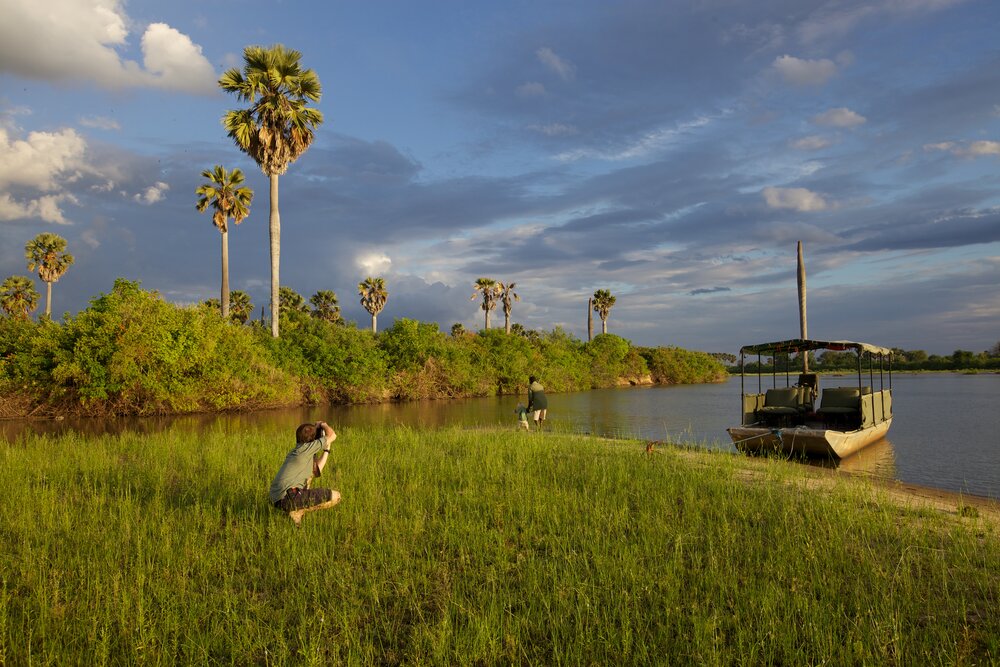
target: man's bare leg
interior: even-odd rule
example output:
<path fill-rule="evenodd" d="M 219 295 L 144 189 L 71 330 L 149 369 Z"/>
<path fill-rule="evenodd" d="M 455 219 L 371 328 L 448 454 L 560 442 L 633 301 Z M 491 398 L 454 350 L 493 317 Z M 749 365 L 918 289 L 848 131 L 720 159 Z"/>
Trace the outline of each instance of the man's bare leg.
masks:
<path fill-rule="evenodd" d="M 300 525 L 303 516 L 306 513 L 318 510 L 327 509 L 333 507 L 339 503 L 341 499 L 341 494 L 337 491 L 331 491 L 331 499 L 320 504 L 300 509 L 290 511 L 288 514 L 292 521 L 296 525 Z"/>

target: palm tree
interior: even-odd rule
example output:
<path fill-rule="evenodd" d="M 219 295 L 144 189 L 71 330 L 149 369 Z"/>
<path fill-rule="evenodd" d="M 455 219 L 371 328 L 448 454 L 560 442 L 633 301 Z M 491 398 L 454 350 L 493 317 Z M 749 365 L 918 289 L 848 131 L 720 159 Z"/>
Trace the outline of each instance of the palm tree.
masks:
<path fill-rule="evenodd" d="M 13 318 L 27 320 L 30 313 L 37 308 L 39 296 L 31 279 L 24 276 L 9 276 L 0 286 L 0 308 Z"/>
<path fill-rule="evenodd" d="M 510 316 L 512 309 L 512 301 L 520 301 L 519 296 L 513 291 L 516 286 L 515 282 L 507 283 L 498 282 L 498 293 L 503 306 L 503 310 L 505 317 L 505 332 L 510 335 L 511 329 Z"/>
<path fill-rule="evenodd" d="M 57 282 L 74 262 L 74 257 L 65 252 L 67 241 L 54 233 L 45 232 L 38 235 L 25 246 L 25 257 L 28 261 L 27 267 L 29 271 L 34 271 L 37 265 L 39 278 L 46 283 L 46 304 L 45 313 L 46 317 L 51 317 L 51 301 L 52 283 Z"/>
<path fill-rule="evenodd" d="M 216 165 L 213 170 L 204 170 L 201 175 L 209 181 L 196 189 L 196 194 L 200 196 L 195 208 L 203 213 L 210 204 L 214 210 L 212 221 L 221 233 L 222 241 L 221 261 L 222 265 L 222 279 L 220 295 L 221 303 L 221 316 L 228 319 L 230 308 L 228 233 L 228 224 L 230 217 L 237 226 L 249 215 L 249 208 L 254 195 L 251 188 L 243 186 L 244 176 L 240 169 L 235 168 L 230 172 L 220 165 Z"/>
<path fill-rule="evenodd" d="M 358 285 L 359 294 L 361 297 L 361 304 L 372 316 L 372 333 L 377 332 L 377 315 L 383 308 L 387 300 L 387 293 L 384 280 L 380 277 L 377 278 L 369 277 Z"/>
<path fill-rule="evenodd" d="M 614 305 L 616 301 L 616 297 L 611 294 L 609 290 L 597 290 L 593 295 L 593 310 L 597 312 L 602 322 L 602 333 L 607 334 L 607 319 L 611 309 Z"/>
<path fill-rule="evenodd" d="M 270 235 L 272 336 L 279 337 L 280 296 L 279 291 L 280 227 L 278 178 L 313 142 L 315 129 L 324 121 L 320 110 L 306 106 L 308 102 L 319 102 L 321 95 L 320 80 L 313 70 L 300 67 L 301 53 L 277 44 L 270 47 L 249 46 L 244 49 L 244 65 L 242 73 L 238 68 L 227 69 L 218 82 L 222 89 L 235 95 L 240 101 L 250 103 L 250 108 L 228 111 L 223 118 L 224 127 L 237 146 L 254 160 L 269 179 L 270 193 L 269 231 Z"/>
<path fill-rule="evenodd" d="M 454 323 L 451 328 L 451 336 L 454 338 L 458 338 L 462 336 L 466 333 L 464 326 L 460 323 Z"/>
<path fill-rule="evenodd" d="M 312 315 L 317 318 L 332 323 L 340 322 L 341 316 L 340 309 L 337 296 L 334 291 L 328 290 L 320 290 L 310 298 L 310 302 L 313 306 Z"/>
<path fill-rule="evenodd" d="M 248 294 L 243 291 L 238 290 L 230 292 L 230 319 L 242 325 L 247 323 L 253 312 L 254 306 Z"/>
<path fill-rule="evenodd" d="M 299 312 L 305 313 L 309 310 L 305 300 L 301 295 L 291 288 L 286 286 L 281 286 L 279 291 L 280 299 L 280 313 Z"/>
<path fill-rule="evenodd" d="M 485 313 L 485 329 L 489 330 L 489 316 L 491 311 L 495 309 L 497 300 L 500 295 L 500 283 L 491 278 L 480 277 L 474 282 L 474 293 L 469 300 L 474 300 L 480 296 L 476 293 L 481 292 L 482 301 L 481 308 Z"/>

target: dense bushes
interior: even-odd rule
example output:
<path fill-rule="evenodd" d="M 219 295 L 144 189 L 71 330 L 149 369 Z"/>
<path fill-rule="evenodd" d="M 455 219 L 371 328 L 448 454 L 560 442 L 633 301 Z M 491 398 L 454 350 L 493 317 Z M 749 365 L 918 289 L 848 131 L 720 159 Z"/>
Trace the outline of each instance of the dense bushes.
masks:
<path fill-rule="evenodd" d="M 255 408 L 306 403 L 350 403 L 510 394 L 525 390 L 528 374 L 538 375 L 551 393 L 650 381 L 682 383 L 716 381 L 724 374 L 721 364 L 706 354 L 670 348 L 635 348 L 617 335 L 600 335 L 587 344 L 559 329 L 516 335 L 495 329 L 474 334 L 444 335 L 435 324 L 401 318 L 379 335 L 352 325 L 334 324 L 295 311 L 283 314 L 282 338 L 276 340 L 260 325 L 245 326 L 224 322 L 212 308 L 174 306 L 131 281 L 117 280 L 111 292 L 93 299 L 89 307 L 61 324 L 0 319 L 0 416 L 21 416 L 28 413 L 155 414 Z"/>

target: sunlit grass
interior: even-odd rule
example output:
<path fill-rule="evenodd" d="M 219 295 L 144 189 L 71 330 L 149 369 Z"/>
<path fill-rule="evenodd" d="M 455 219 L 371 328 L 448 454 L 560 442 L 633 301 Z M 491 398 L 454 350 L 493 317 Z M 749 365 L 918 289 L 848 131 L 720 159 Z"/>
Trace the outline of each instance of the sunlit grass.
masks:
<path fill-rule="evenodd" d="M 226 431 L 94 437 L 30 437 L 0 449 L 0 476 L 7 498 L 0 508 L 0 664 L 188 664 L 219 662 L 242 664 L 579 664 L 968 664 L 1000 661 L 1000 542 L 992 524 L 977 516 L 950 518 L 898 509 L 861 480 L 841 480 L 822 492 L 805 483 L 803 468 L 775 461 L 752 466 L 738 456 L 662 446 L 647 456 L 642 443 L 593 439 L 571 434 L 486 430 L 342 429 L 322 484 L 342 490 L 341 506 L 307 515 L 300 529 L 266 503 L 267 485 L 290 445 L 291 423 L 285 431 Z"/>

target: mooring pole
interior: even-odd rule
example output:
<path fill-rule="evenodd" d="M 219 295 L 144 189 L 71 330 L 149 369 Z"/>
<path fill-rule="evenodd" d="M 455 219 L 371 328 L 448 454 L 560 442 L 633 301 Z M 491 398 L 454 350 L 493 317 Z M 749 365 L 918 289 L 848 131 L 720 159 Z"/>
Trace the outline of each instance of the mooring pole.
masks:
<path fill-rule="evenodd" d="M 802 241 L 797 242 L 797 254 L 798 266 L 797 275 L 800 321 L 800 338 L 808 340 L 806 302 L 806 277 L 803 256 L 803 250 Z M 804 351 L 802 359 L 803 367 L 803 373 L 809 373 L 808 362 L 808 351 Z"/>

